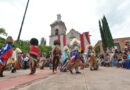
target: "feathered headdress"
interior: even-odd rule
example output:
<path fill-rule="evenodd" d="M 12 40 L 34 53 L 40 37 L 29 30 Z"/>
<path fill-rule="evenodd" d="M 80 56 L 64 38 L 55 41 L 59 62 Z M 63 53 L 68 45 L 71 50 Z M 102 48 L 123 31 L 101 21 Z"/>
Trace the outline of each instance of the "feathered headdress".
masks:
<path fill-rule="evenodd" d="M 71 49 L 74 50 L 78 50 L 80 47 L 80 41 L 77 39 L 76 38 L 72 39 L 72 41 L 70 43 Z"/>
<path fill-rule="evenodd" d="M 76 38 L 72 39 L 72 41 L 70 43 L 71 46 L 76 45 L 80 46 L 78 45 L 80 45 L 80 41 L 77 39 Z"/>

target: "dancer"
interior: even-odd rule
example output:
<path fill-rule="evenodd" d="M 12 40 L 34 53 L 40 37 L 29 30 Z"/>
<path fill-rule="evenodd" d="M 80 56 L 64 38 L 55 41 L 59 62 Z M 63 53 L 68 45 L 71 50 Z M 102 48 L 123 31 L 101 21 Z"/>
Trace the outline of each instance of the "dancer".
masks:
<path fill-rule="evenodd" d="M 71 53 L 71 57 L 68 65 L 68 69 L 72 75 L 73 73 L 73 68 L 75 68 L 76 74 L 80 74 L 82 72 L 79 72 L 79 67 L 80 65 L 82 70 L 83 68 L 83 64 L 81 58 L 79 56 L 79 52 L 78 52 L 80 48 L 80 41 L 76 39 L 74 39 L 72 40 L 70 45 L 71 45 L 72 52 Z"/>
<path fill-rule="evenodd" d="M 6 40 L 6 44 L 5 44 L 3 48 L 2 46 L 2 49 L 0 51 L 0 77 L 1 77 L 5 76 L 3 74 L 3 72 L 6 66 L 6 64 L 9 58 L 12 56 L 13 52 L 13 47 L 12 46 L 13 42 L 13 38 L 10 36 L 8 36 Z"/>
<path fill-rule="evenodd" d="M 90 70 L 97 70 L 98 68 L 98 61 L 97 63 L 96 58 L 93 47 L 91 46 L 93 45 L 89 45 L 88 47 L 87 58 L 87 64 L 88 62 L 90 66 Z"/>
<path fill-rule="evenodd" d="M 34 74 L 36 72 L 36 68 L 37 62 L 40 57 L 40 53 L 41 55 L 40 50 L 38 47 L 38 40 L 36 38 L 32 38 L 30 41 L 31 46 L 30 49 L 30 53 L 29 51 L 30 55 L 30 68 L 31 70 L 30 75 Z"/>
<path fill-rule="evenodd" d="M 69 46 L 66 46 L 63 48 L 63 52 L 61 60 L 62 59 L 61 61 L 62 63 L 60 70 L 60 71 L 65 72 L 67 71 L 67 67 L 70 57 L 70 51 L 68 47 Z"/>
<path fill-rule="evenodd" d="M 60 62 L 61 55 L 60 42 L 59 40 L 55 40 L 54 43 L 55 47 L 52 52 L 53 52 L 52 55 L 53 53 L 52 57 L 53 55 L 53 72 L 54 74 L 56 70 L 57 72 L 57 68 Z"/>

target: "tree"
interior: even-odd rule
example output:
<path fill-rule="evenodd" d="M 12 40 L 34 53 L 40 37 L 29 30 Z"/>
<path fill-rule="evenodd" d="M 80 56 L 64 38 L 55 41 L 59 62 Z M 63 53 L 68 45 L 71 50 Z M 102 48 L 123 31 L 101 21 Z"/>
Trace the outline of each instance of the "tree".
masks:
<path fill-rule="evenodd" d="M 41 49 L 42 54 L 47 55 L 48 55 L 51 49 L 51 46 L 39 45 L 40 51 Z"/>
<path fill-rule="evenodd" d="M 7 34 L 4 28 L 0 28 L 0 34 L 2 34 L 6 36 L 7 36 Z"/>
<path fill-rule="evenodd" d="M 25 41 L 21 40 L 19 42 L 15 41 L 14 42 L 14 46 L 17 48 L 19 48 L 23 51 L 21 52 L 28 53 L 29 53 L 29 50 L 30 46 L 29 41 Z"/>
<path fill-rule="evenodd" d="M 114 43 L 110 30 L 107 20 L 105 16 L 103 16 L 102 20 L 101 18 L 102 24 L 99 19 L 99 28 L 102 40 L 102 45 L 104 52 L 108 51 L 106 50 L 109 49 L 114 46 Z"/>
<path fill-rule="evenodd" d="M 30 45 L 29 41 L 25 40 L 20 40 L 19 42 L 15 41 L 14 41 L 13 45 L 14 43 L 15 48 L 20 48 L 21 49 L 23 53 L 29 53 Z M 51 46 L 39 45 L 40 51 L 41 49 L 42 54 L 44 54 L 48 55 L 51 49 Z M 5 43 L 5 39 L 1 37 L 0 38 L 0 48 L 2 48 Z"/>
<path fill-rule="evenodd" d="M 101 36 L 102 42 L 102 46 L 105 53 L 107 49 L 107 44 L 105 36 L 103 30 L 100 20 L 99 21 L 99 28 Z"/>
<path fill-rule="evenodd" d="M 106 37 L 107 48 L 109 49 L 114 46 L 114 43 L 110 30 L 107 20 L 105 16 L 103 16 L 102 22 L 102 26 L 104 33 L 105 39 Z"/>
<path fill-rule="evenodd" d="M 22 51 L 22 52 L 27 53 L 29 53 L 30 46 L 29 41 L 25 41 L 21 40 L 19 42 L 15 41 L 14 44 L 14 45 L 16 48 L 20 48 Z M 50 53 L 48 52 L 52 49 L 51 48 L 50 46 L 40 45 L 39 46 L 39 47 L 41 51 L 42 54 L 46 54 L 46 55 Z"/>
<path fill-rule="evenodd" d="M 0 50 L 2 48 L 5 43 L 5 39 L 1 37 L 0 38 Z"/>
<path fill-rule="evenodd" d="M 98 56 L 100 51 L 98 46 L 96 47 L 94 47 L 94 49 L 96 56 Z"/>

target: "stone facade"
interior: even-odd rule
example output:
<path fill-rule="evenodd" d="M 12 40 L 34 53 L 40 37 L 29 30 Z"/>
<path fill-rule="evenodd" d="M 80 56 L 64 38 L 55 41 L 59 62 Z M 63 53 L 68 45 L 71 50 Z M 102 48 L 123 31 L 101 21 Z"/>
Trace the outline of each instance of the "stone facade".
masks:
<path fill-rule="evenodd" d="M 50 46 L 54 47 L 53 43 L 55 39 L 56 40 L 59 39 L 61 43 L 61 48 L 63 51 L 63 47 L 67 45 L 68 47 L 70 43 L 73 38 L 77 38 L 80 42 L 81 40 L 83 44 L 82 43 L 81 47 L 84 46 L 84 47 L 88 44 L 90 44 L 89 34 L 88 33 L 88 38 L 86 38 L 86 34 L 84 34 L 89 32 L 86 32 L 82 34 L 81 34 L 77 31 L 73 29 L 72 29 L 66 34 L 67 29 L 66 28 L 65 23 L 61 20 L 61 16 L 59 13 L 57 16 L 57 20 L 49 26 L 51 26 L 51 27 L 50 44 L 49 42 Z M 81 37 L 82 35 L 82 39 Z"/>

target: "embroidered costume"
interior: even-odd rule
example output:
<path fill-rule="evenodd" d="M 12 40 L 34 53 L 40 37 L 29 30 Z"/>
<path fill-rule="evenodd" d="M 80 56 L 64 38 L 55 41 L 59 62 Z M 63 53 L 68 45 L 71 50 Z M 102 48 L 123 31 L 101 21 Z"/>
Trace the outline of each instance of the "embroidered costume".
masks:
<path fill-rule="evenodd" d="M 37 60 L 40 58 L 40 49 L 38 47 L 38 40 L 36 38 L 32 38 L 30 41 L 31 46 L 30 49 L 29 53 L 30 55 L 30 68 L 31 70 L 30 75 L 35 73 L 36 71 Z"/>
<path fill-rule="evenodd" d="M 12 56 L 13 52 L 13 47 L 12 46 L 13 40 L 11 36 L 8 36 L 6 40 L 6 44 L 5 44 L 3 48 L 2 46 L 2 49 L 0 51 L 0 77 L 3 77 L 3 72 L 6 66 L 6 64 L 9 58 Z"/>

